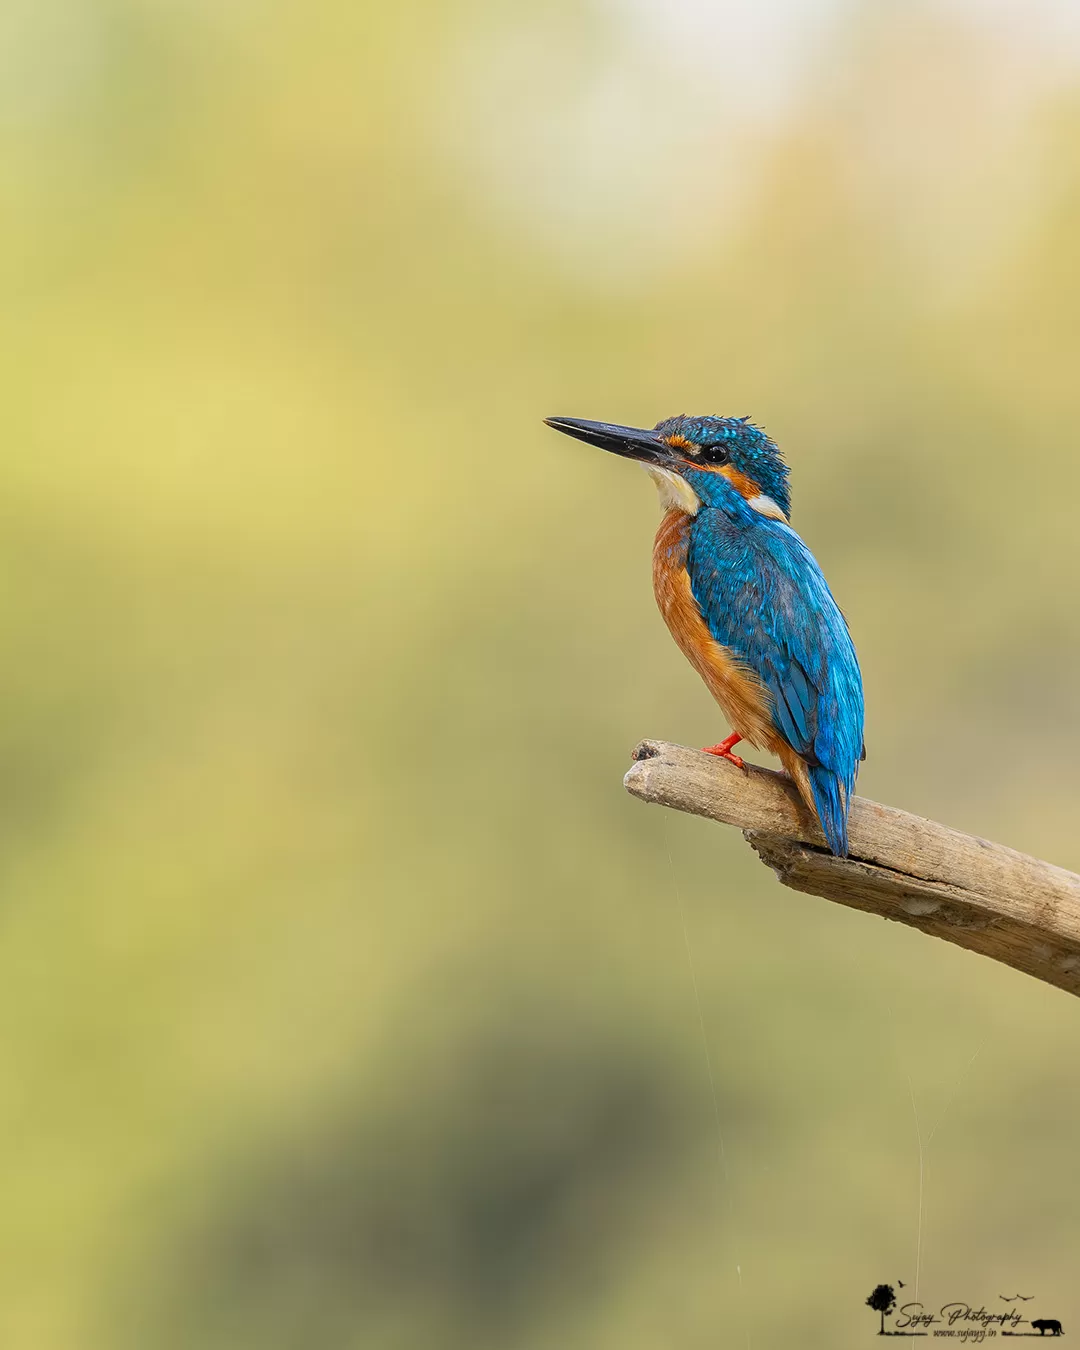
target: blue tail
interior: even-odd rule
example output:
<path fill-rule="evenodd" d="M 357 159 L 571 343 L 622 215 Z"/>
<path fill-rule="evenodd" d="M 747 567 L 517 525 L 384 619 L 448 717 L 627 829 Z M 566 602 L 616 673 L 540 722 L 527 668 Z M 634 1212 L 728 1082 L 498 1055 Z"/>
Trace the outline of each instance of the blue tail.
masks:
<path fill-rule="evenodd" d="M 827 841 L 833 854 L 839 857 L 848 857 L 847 821 L 851 794 L 854 784 L 847 786 L 837 774 L 821 765 L 807 766 L 817 814 Z"/>

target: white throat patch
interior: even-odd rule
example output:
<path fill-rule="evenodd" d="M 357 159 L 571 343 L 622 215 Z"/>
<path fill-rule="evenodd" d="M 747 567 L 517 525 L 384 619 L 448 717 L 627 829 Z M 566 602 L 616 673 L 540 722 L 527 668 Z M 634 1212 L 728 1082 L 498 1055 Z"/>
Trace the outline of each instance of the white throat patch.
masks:
<path fill-rule="evenodd" d="M 675 508 L 691 516 L 696 515 L 701 505 L 701 500 L 687 482 L 679 475 L 669 470 L 649 465 L 643 466 L 656 485 L 660 500 L 661 508 L 665 511 Z"/>

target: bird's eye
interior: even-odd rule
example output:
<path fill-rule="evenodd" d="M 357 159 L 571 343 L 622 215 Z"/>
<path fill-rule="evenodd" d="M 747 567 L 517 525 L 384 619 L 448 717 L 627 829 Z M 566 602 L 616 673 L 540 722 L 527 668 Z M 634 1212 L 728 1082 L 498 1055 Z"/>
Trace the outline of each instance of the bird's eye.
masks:
<path fill-rule="evenodd" d="M 730 451 L 726 445 L 721 442 L 707 445 L 702 448 L 702 458 L 712 464 L 721 465 L 727 464 L 730 460 Z"/>

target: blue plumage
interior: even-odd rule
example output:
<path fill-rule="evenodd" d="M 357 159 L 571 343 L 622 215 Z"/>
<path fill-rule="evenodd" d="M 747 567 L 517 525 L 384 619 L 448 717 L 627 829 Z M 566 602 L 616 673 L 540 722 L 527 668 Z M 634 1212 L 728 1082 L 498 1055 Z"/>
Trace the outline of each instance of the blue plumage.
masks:
<path fill-rule="evenodd" d="M 774 725 L 788 743 L 806 760 L 818 815 L 832 851 L 847 855 L 846 811 L 862 753 L 864 709 L 861 675 L 848 627 L 811 552 L 787 523 L 763 516 L 720 474 L 686 469 L 683 475 L 704 503 L 691 523 L 687 566 L 694 598 L 713 637 L 761 680 L 772 699 Z"/>
<path fill-rule="evenodd" d="M 847 819 L 863 745 L 864 702 L 860 670 L 847 625 L 812 554 L 788 523 L 790 504 L 787 468 L 775 443 L 747 418 L 677 416 L 649 430 L 570 418 L 547 418 L 550 426 L 589 443 L 644 464 L 657 481 L 666 512 L 654 550 L 654 591 L 670 631 L 726 713 L 734 734 L 708 752 L 744 765 L 731 749 L 742 738 L 778 754 L 804 799 L 816 812 L 831 850 L 842 857 L 848 852 Z"/>

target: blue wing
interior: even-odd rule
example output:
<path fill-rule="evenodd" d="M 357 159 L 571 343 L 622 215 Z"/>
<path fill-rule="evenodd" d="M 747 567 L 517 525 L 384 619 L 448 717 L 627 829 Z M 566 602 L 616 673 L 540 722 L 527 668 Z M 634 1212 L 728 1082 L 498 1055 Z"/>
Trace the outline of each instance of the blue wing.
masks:
<path fill-rule="evenodd" d="M 864 707 L 861 674 L 848 627 L 811 552 L 790 526 L 746 509 L 745 514 L 706 507 L 693 519 L 687 564 L 692 592 L 712 636 L 759 676 L 772 699 L 773 726 L 807 763 L 819 817 L 832 851 L 845 856 L 848 806 L 863 748 Z"/>

